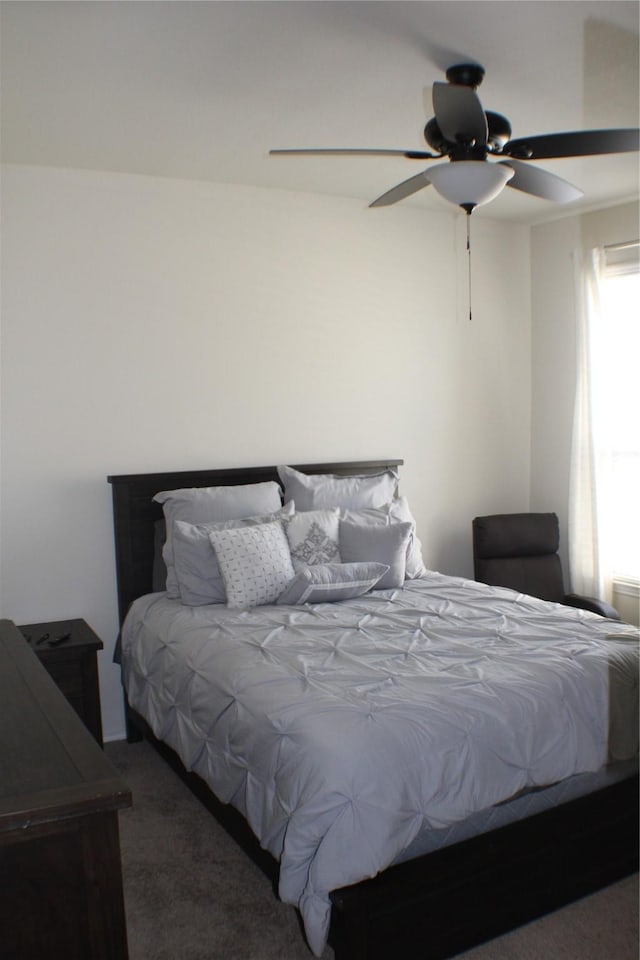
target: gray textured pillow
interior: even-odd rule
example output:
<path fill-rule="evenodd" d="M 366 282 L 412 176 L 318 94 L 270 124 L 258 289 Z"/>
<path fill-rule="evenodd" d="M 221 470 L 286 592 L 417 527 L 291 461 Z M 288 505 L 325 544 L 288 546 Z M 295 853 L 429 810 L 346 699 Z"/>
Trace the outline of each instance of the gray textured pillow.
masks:
<path fill-rule="evenodd" d="M 209 535 L 213 530 L 226 529 L 241 526 L 251 526 L 291 516 L 294 509 L 293 504 L 288 504 L 277 512 L 259 516 L 225 521 L 218 523 L 192 524 L 179 520 L 174 523 L 173 545 L 175 574 L 178 584 L 181 602 L 186 605 L 193 606 L 216 603 L 226 603 L 226 593 L 223 579 Z"/>
<path fill-rule="evenodd" d="M 377 583 L 377 589 L 403 586 L 405 578 L 406 556 L 407 547 L 413 527 L 411 523 L 393 523 L 383 526 L 364 525 L 341 520 L 339 533 L 340 539 L 340 553 L 343 562 L 361 562 L 365 561 L 381 563 L 388 566 L 389 570 Z"/>
<path fill-rule="evenodd" d="M 330 563 L 311 566 L 298 572 L 277 600 L 277 604 L 287 604 L 296 605 L 308 603 L 333 602 L 356 598 L 370 591 L 389 570 L 387 565 L 376 563 Z"/>
<path fill-rule="evenodd" d="M 178 520 L 194 523 L 217 522 L 270 513 L 278 510 L 282 506 L 279 486 L 274 480 L 260 483 L 198 488 L 182 488 L 157 493 L 152 499 L 162 505 L 166 523 L 166 539 L 163 549 L 163 557 L 167 570 L 166 591 L 170 598 L 179 599 L 179 589 L 174 569 L 173 546 L 173 524 Z"/>
<path fill-rule="evenodd" d="M 393 522 L 409 522 L 413 524 L 413 530 L 407 548 L 405 579 L 414 579 L 425 575 L 426 569 L 423 559 L 421 542 L 417 535 L 415 520 L 410 510 L 407 498 L 402 496 L 379 508 L 364 508 L 357 510 L 341 510 L 341 519 L 351 522 L 374 525 L 387 525 Z"/>
<path fill-rule="evenodd" d="M 249 608 L 275 602 L 295 575 L 291 561 L 288 543 L 281 520 L 252 526 L 245 526 L 212 531 L 209 536 L 215 550 L 218 562 L 224 581 L 228 608 Z"/>
<path fill-rule="evenodd" d="M 356 476 L 338 476 L 327 474 L 307 475 L 288 466 L 278 466 L 277 470 L 283 485 L 285 502 L 294 500 L 297 511 L 306 511 L 315 509 L 377 507 L 390 501 L 397 495 L 398 479 L 396 471 L 388 470 L 376 475 Z"/>

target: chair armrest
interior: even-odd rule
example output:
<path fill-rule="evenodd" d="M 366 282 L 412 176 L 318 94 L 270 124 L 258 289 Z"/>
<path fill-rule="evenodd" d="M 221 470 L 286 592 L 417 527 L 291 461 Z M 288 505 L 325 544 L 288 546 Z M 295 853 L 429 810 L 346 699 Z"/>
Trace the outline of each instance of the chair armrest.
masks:
<path fill-rule="evenodd" d="M 570 606 L 590 611 L 604 617 L 615 620 L 621 620 L 620 616 L 617 610 L 612 606 L 604 601 L 594 598 L 573 594 L 569 594 L 564 596 L 564 603 Z"/>

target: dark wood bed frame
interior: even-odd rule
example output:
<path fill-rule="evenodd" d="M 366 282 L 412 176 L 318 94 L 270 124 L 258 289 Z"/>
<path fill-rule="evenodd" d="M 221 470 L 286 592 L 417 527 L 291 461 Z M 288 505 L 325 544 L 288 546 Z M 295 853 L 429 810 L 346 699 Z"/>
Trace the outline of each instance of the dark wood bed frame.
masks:
<path fill-rule="evenodd" d="M 332 892 L 331 942 L 337 960 L 443 960 L 599 889 L 638 870 L 638 776 L 518 822 L 385 870 L 375 878 Z M 121 623 L 133 599 L 152 591 L 155 521 L 162 518 L 161 508 L 151 500 L 159 490 L 260 482 L 279 479 L 275 467 L 247 468 L 109 476 L 112 486 L 119 612 Z M 247 853 L 260 866 L 277 889 L 278 864 L 260 845 L 239 812 L 219 802 L 199 776 L 187 772 L 174 752 L 156 740 L 144 720 L 129 707 L 124 696 L 129 739 L 144 734 Z M 402 464 L 401 459 L 359 462 L 294 465 L 302 472 L 347 475 L 376 473 Z"/>

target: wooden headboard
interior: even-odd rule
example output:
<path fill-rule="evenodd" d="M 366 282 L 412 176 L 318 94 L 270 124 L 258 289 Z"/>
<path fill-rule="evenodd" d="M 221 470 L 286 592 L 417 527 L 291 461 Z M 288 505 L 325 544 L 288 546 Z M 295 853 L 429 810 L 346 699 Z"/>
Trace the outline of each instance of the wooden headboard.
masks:
<path fill-rule="evenodd" d="M 154 552 L 155 522 L 163 518 L 162 507 L 151 499 L 159 491 L 184 488 L 233 485 L 271 481 L 280 482 L 276 466 L 267 466 L 143 474 L 115 475 L 107 478 L 112 488 L 118 602 L 120 623 L 122 623 L 130 605 L 136 598 L 152 591 Z M 309 474 L 333 474 L 342 476 L 374 474 L 401 466 L 403 459 L 293 465 L 297 471 Z"/>

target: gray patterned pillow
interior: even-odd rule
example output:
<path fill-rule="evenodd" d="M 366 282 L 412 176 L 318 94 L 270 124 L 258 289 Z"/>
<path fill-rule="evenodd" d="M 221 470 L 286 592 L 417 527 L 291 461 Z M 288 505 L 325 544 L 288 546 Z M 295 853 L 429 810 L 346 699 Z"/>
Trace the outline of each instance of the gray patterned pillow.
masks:
<path fill-rule="evenodd" d="M 295 575 L 291 560 L 289 548 L 282 522 L 278 520 L 264 524 L 211 531 L 209 537 L 215 551 L 224 582 L 228 608 L 247 608 L 275 602 Z"/>
<path fill-rule="evenodd" d="M 298 572 L 278 599 L 277 603 L 293 605 L 309 603 L 332 602 L 360 597 L 371 590 L 389 570 L 388 566 L 374 562 L 366 563 L 332 563 L 312 566 Z"/>
<path fill-rule="evenodd" d="M 296 513 L 285 521 L 285 530 L 289 544 L 293 565 L 296 571 L 312 565 L 340 562 L 339 543 L 339 509 L 331 510 L 321 510 Z"/>

